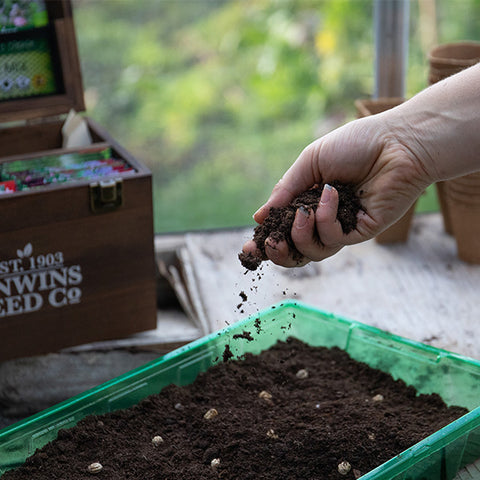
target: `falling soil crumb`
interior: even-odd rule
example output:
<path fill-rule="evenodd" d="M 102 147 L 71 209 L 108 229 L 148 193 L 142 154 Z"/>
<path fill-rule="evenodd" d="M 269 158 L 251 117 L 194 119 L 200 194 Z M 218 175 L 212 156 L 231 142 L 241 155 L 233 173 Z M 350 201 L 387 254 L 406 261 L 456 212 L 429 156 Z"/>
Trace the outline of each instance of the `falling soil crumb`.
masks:
<path fill-rule="evenodd" d="M 237 305 L 237 310 L 240 310 L 240 313 L 244 313 L 244 310 L 242 309 L 244 302 L 246 302 L 248 298 L 244 291 L 241 291 L 239 295 L 242 298 L 242 302 L 238 304 Z"/>
<path fill-rule="evenodd" d="M 224 348 L 224 351 L 222 356 L 223 358 L 223 362 L 227 362 L 234 356 L 230 349 L 229 345 L 227 343 Z"/>
<path fill-rule="evenodd" d="M 254 339 L 251 334 L 251 333 L 247 331 L 243 331 L 241 334 L 237 334 L 233 335 L 233 339 L 238 339 L 242 338 L 247 340 L 249 341 L 253 341 Z"/>
<path fill-rule="evenodd" d="M 265 240 L 270 237 L 275 243 L 285 240 L 294 259 L 301 260 L 302 256 L 297 250 L 291 237 L 291 230 L 297 209 L 302 206 L 315 212 L 319 202 L 324 185 L 315 186 L 301 194 L 285 207 L 272 207 L 264 222 L 255 228 L 253 239 L 258 249 L 258 254 L 241 252 L 238 256 L 241 263 L 247 270 L 256 270 L 260 265 L 262 261 L 267 260 L 265 249 Z M 339 193 L 339 203 L 337 217 L 346 235 L 356 228 L 358 212 L 363 209 L 359 198 L 356 194 L 354 185 L 341 183 L 334 180 L 331 184 Z"/>
<path fill-rule="evenodd" d="M 111 480 L 133 479 L 204 480 L 226 479 L 231 480 L 355 480 L 466 413 L 466 409 L 446 406 L 439 396 L 420 394 L 413 388 L 387 374 L 352 359 L 344 351 L 337 348 L 311 347 L 297 340 L 290 339 L 279 343 L 258 355 L 246 354 L 243 360 L 217 364 L 198 376 L 191 385 L 166 387 L 158 394 L 152 395 L 130 408 L 83 419 L 75 427 L 59 431 L 58 438 L 38 451 L 19 468 L 2 475 L 2 480 L 50 480 L 55 479 L 86 480 L 95 476 L 86 470 L 93 463 L 102 464 L 102 471 L 95 477 Z M 309 373 L 307 380 L 295 377 L 299 369 L 306 369 Z M 207 421 L 204 417 L 206 412 L 214 409 L 218 414 Z M 259 392 L 268 392 L 271 396 L 269 403 L 259 396 Z M 152 445 L 152 438 L 157 435 L 164 441 L 157 446 Z M 374 396 L 382 394 L 382 402 L 370 401 Z"/>

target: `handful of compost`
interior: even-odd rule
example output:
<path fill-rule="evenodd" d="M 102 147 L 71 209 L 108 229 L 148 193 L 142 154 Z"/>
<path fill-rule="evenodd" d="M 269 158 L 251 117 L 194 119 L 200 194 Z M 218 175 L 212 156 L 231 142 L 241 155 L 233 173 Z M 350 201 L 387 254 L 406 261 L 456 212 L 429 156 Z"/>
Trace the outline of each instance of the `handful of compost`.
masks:
<path fill-rule="evenodd" d="M 291 236 L 291 231 L 297 209 L 303 207 L 315 213 L 325 184 L 315 185 L 310 189 L 302 193 L 288 205 L 284 207 L 272 207 L 264 222 L 255 228 L 253 238 L 258 250 L 256 254 L 241 252 L 238 256 L 242 265 L 249 270 L 256 270 L 262 262 L 268 259 L 265 250 L 265 240 L 270 237 L 274 242 L 286 241 L 293 258 L 301 259 L 302 255 L 296 248 Z M 336 180 L 330 183 L 339 193 L 339 203 L 337 217 L 342 227 L 343 232 L 347 234 L 355 229 L 357 224 L 357 215 L 360 210 L 364 210 L 352 184 L 344 184 Z"/>

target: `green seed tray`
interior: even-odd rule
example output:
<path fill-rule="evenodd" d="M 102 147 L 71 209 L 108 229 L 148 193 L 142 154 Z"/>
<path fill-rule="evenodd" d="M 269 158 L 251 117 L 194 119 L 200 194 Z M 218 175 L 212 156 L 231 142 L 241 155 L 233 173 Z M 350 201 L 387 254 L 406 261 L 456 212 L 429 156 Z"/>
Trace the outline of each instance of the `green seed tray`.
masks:
<path fill-rule="evenodd" d="M 422 394 L 438 393 L 448 405 L 460 405 L 470 410 L 467 414 L 361 477 L 362 480 L 452 480 L 460 470 L 480 457 L 480 362 L 472 359 L 399 337 L 366 325 L 330 314 L 297 302 L 289 301 L 271 307 L 217 332 L 199 339 L 156 360 L 4 429 L 0 431 L 0 476 L 7 470 L 20 465 L 39 448 L 54 439 L 60 429 L 69 428 L 89 414 L 100 414 L 132 406 L 148 395 L 156 393 L 169 384 L 185 385 L 193 382 L 197 375 L 222 359 L 222 354 L 227 343 L 235 356 L 249 352 L 257 354 L 289 336 L 293 336 L 313 346 L 339 347 L 347 352 L 355 359 L 390 374 L 396 379 L 400 378 L 417 389 Z M 234 335 L 248 329 L 256 339 L 250 342 L 242 338 L 233 339 Z M 254 323 L 258 317 L 261 322 L 262 333 L 256 334 Z"/>

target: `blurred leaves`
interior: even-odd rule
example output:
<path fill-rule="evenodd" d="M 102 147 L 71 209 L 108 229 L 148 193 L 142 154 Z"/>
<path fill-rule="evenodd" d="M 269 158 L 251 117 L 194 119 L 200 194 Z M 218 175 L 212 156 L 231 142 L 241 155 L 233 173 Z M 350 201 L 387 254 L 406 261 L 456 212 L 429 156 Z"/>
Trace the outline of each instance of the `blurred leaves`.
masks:
<path fill-rule="evenodd" d="M 88 113 L 106 127 L 131 152 L 150 167 L 154 176 L 155 227 L 157 232 L 251 224 L 251 214 L 265 201 L 274 185 L 304 147 L 320 134 L 354 117 L 353 101 L 357 98 L 370 96 L 373 90 L 374 60 L 373 0 L 74 0 L 74 10 Z M 415 37 L 420 26 L 415 23 L 415 10 L 412 6 L 411 64 L 408 77 L 409 94 L 425 87 L 424 56 Z M 470 16 L 467 27 L 473 29 L 473 20 L 479 20 L 478 0 L 457 0 L 465 3 Z"/>

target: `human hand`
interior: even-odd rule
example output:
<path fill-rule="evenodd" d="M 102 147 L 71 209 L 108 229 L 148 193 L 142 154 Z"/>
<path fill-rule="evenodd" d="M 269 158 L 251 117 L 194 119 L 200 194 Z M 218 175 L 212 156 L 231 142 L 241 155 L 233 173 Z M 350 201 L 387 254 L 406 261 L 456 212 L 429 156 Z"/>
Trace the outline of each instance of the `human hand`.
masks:
<path fill-rule="evenodd" d="M 273 263 L 287 267 L 301 266 L 311 261 L 320 261 L 339 251 L 343 246 L 357 243 L 373 238 L 402 216 L 432 180 L 421 162 L 399 136 L 395 136 L 393 128 L 389 128 L 387 118 L 382 114 L 351 122 L 310 144 L 302 153 L 274 188 L 269 199 L 253 216 L 257 223 L 263 223 L 272 207 L 282 207 L 287 205 L 300 194 L 316 184 L 326 184 L 316 211 L 297 208 L 291 232 L 291 237 L 297 251 L 294 255 L 285 241 L 278 242 L 270 236 L 265 242 L 265 254 Z M 355 185 L 363 210 L 358 212 L 356 229 L 345 234 L 337 218 L 338 194 L 336 189 L 329 185 L 335 181 Z M 259 256 L 258 245 L 251 239 L 243 247 L 243 252 Z"/>

